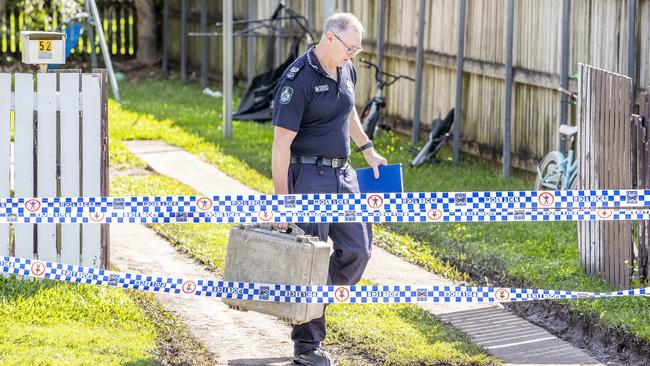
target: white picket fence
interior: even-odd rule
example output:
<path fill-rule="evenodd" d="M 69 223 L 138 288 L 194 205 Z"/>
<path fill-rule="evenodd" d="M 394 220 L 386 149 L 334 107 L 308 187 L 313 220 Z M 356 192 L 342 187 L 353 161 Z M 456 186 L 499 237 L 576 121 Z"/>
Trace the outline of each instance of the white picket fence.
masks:
<path fill-rule="evenodd" d="M 0 197 L 67 197 L 107 195 L 107 168 L 108 156 L 107 125 L 107 97 L 105 72 L 101 71 L 83 74 L 78 71 L 70 70 L 52 73 L 24 74 L 0 73 Z M 97 267 L 106 267 L 108 263 L 108 227 L 95 224 L 0 224 L 0 255 L 9 255 Z M 11 139 L 12 122 L 14 131 L 13 146 Z"/>

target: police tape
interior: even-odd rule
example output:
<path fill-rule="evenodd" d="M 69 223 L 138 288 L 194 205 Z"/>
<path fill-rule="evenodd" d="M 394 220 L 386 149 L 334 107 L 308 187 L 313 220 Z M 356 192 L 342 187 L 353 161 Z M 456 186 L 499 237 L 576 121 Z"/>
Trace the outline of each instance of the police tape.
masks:
<path fill-rule="evenodd" d="M 0 223 L 76 223 L 80 224 L 97 223 L 178 223 L 183 222 L 208 223 L 313 222 L 439 222 L 570 221 L 627 220 L 650 220 L 650 190 L 595 190 L 591 191 L 566 191 L 546 192 L 524 191 L 464 192 L 429 192 L 273 195 L 177 196 L 42 198 L 10 198 L 0 199 Z"/>
<path fill-rule="evenodd" d="M 72 214 L 68 213 L 33 213 L 26 216 L 0 214 L 0 223 L 33 224 L 87 224 L 106 223 L 110 224 L 131 223 L 266 223 L 282 222 L 303 223 L 333 223 L 356 222 L 381 223 L 467 222 L 540 222 L 563 221 L 609 221 L 650 220 L 650 209 L 533 209 L 473 210 L 443 211 L 436 208 L 425 211 L 370 211 L 362 212 L 350 210 L 340 211 L 332 209 L 324 210 L 285 212 L 263 211 L 199 212 L 194 211 L 186 212 L 93 212 Z"/>
<path fill-rule="evenodd" d="M 215 210 L 257 209 L 274 208 L 301 210 L 312 208 L 316 206 L 325 207 L 331 206 L 340 209 L 351 209 L 370 210 L 383 209 L 388 210 L 406 207 L 417 207 L 422 208 L 434 206 L 443 209 L 492 209 L 509 208 L 513 209 L 562 208 L 617 208 L 650 207 L 650 190 L 582 190 L 549 192 L 545 191 L 495 191 L 473 192 L 410 192 L 388 193 L 332 193 L 277 195 L 252 195 L 194 196 L 144 196 L 122 197 L 57 197 L 35 198 L 0 198 L 0 209 L 9 212 L 27 211 L 32 212 L 57 208 L 72 212 L 90 209 L 121 209 L 158 210 L 179 207 L 193 208 L 200 211 Z"/>
<path fill-rule="evenodd" d="M 0 258 L 0 267 L 2 273 L 74 283 L 88 284 L 187 296 L 196 296 L 220 299 L 234 299 L 289 303 L 320 303 L 325 304 L 344 303 L 492 303 L 571 299 L 587 299 L 638 296 L 650 296 L 650 287 L 610 292 L 583 292 L 573 291 L 465 286 L 382 285 L 360 286 L 262 284 L 261 283 L 239 282 L 144 275 L 23 258 L 5 256 Z"/>

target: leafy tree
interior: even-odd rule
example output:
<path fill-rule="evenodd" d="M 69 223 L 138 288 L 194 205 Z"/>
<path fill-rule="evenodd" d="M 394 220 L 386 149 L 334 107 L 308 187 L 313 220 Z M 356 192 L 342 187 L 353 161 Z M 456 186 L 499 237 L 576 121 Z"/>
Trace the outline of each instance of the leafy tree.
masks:
<path fill-rule="evenodd" d="M 24 9 L 25 19 L 24 27 L 28 30 L 41 30 L 48 31 L 52 30 L 56 27 L 54 23 L 54 11 L 58 14 L 58 23 L 64 23 L 68 21 L 77 14 L 83 10 L 83 0 L 21 0 L 19 1 L 13 1 L 8 5 L 13 5 Z M 0 0 L 1 1 L 6 2 L 6 0 Z"/>

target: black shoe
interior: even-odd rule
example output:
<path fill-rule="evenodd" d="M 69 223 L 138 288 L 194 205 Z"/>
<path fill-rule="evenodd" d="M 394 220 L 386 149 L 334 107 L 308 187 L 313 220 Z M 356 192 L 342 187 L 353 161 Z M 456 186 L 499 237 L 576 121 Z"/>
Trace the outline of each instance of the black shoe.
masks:
<path fill-rule="evenodd" d="M 302 353 L 294 358 L 294 364 L 298 365 L 309 366 L 333 366 L 329 354 L 324 350 L 319 347 L 316 349 L 312 350 Z"/>

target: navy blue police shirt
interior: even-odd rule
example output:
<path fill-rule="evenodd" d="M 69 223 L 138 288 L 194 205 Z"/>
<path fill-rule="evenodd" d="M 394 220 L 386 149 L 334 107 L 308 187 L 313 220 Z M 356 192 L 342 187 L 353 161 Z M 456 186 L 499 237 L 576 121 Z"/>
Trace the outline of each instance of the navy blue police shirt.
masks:
<path fill-rule="evenodd" d="M 273 125 L 297 132 L 291 146 L 292 155 L 317 156 L 331 158 L 343 158 L 348 156 L 350 151 L 349 118 L 355 103 L 354 88 L 356 81 L 356 72 L 351 62 L 347 62 L 342 68 L 337 68 L 338 80 L 335 80 L 322 68 L 312 48 L 296 59 L 285 71 L 274 89 L 273 110 Z"/>

